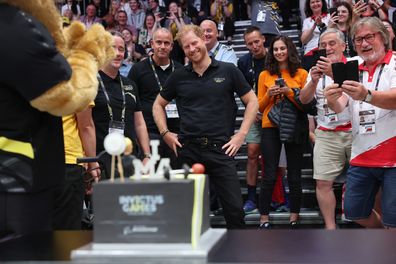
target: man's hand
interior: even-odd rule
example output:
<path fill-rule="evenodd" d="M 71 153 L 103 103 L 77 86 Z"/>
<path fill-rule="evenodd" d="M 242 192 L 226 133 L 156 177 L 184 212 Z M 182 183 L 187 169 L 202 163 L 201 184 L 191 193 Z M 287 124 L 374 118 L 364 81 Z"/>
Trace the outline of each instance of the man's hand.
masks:
<path fill-rule="evenodd" d="M 261 123 L 262 121 L 263 114 L 260 112 L 259 111 L 256 115 L 255 123 L 256 122 L 257 123 Z"/>
<path fill-rule="evenodd" d="M 343 93 L 343 89 L 336 84 L 332 84 L 328 86 L 327 86 L 324 91 L 325 96 L 329 102 L 333 102 L 337 101 L 337 99 L 341 97 Z"/>
<path fill-rule="evenodd" d="M 238 132 L 233 136 L 232 136 L 231 140 L 224 145 L 223 144 L 222 149 L 226 149 L 225 154 L 229 156 L 235 156 L 239 149 L 243 143 L 245 139 L 245 137 L 243 134 Z"/>
<path fill-rule="evenodd" d="M 329 58 L 321 56 L 316 65 L 317 69 L 324 74 L 332 78 L 333 78 L 333 74 L 331 65 L 332 63 L 333 62 Z"/>
<path fill-rule="evenodd" d="M 178 135 L 174 133 L 170 132 L 167 132 L 163 137 L 163 139 L 168 146 L 173 150 L 176 156 L 178 156 L 177 151 L 177 147 L 182 147 L 181 143 L 178 140 Z"/>
<path fill-rule="evenodd" d="M 95 182 L 98 182 L 100 178 L 101 172 L 99 163 L 95 162 L 90 162 L 92 163 L 88 163 L 88 171 L 90 175 L 91 175 Z"/>
<path fill-rule="evenodd" d="M 364 87 L 364 85 L 358 82 L 349 80 L 345 80 L 347 81 L 344 81 L 341 87 L 342 87 L 343 91 L 355 100 L 363 101 L 367 95 L 368 91 L 367 88 Z"/>
<path fill-rule="evenodd" d="M 319 80 L 323 75 L 322 71 L 319 70 L 317 66 L 313 66 L 311 69 L 310 74 L 311 76 L 311 80 L 316 86 Z"/>

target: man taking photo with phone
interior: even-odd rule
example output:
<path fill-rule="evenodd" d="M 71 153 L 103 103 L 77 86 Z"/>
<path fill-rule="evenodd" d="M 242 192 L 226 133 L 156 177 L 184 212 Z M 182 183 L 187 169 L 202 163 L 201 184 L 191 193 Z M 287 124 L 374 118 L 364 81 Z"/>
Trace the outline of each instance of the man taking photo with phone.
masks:
<path fill-rule="evenodd" d="M 344 205 L 344 209 L 347 219 L 352 220 L 368 228 L 396 228 L 396 213 L 394 209 L 396 205 L 396 170 L 396 84 L 395 57 L 390 49 L 389 33 L 381 21 L 374 17 L 360 19 L 352 29 L 352 34 L 357 53 L 365 61 L 359 66 L 360 74 L 360 82 L 347 80 L 339 84 L 328 85 L 325 90 L 325 94 L 329 107 L 337 113 L 341 112 L 348 106 L 351 115 L 353 140 L 350 167 L 348 171 Z M 375 196 L 380 187 L 382 187 L 381 204 L 382 216 L 373 209 Z"/>
<path fill-rule="evenodd" d="M 328 85 L 333 83 L 333 74 L 331 64 L 339 62 L 347 62 L 343 54 L 346 46 L 342 32 L 336 29 L 332 28 L 322 33 L 319 43 L 319 49 L 325 51 L 325 56 L 320 56 L 318 62 L 310 70 L 305 87 L 301 90 L 300 97 L 301 102 L 305 104 L 309 103 L 315 98 L 317 101 L 317 121 L 318 125 L 315 131 L 315 141 L 313 161 L 314 169 L 314 178 L 316 181 L 316 194 L 318 202 L 325 224 L 325 229 L 336 229 L 335 216 L 336 199 L 333 190 L 333 185 L 334 181 L 342 172 L 349 161 L 352 141 L 351 126 L 348 109 L 344 109 L 341 113 L 336 113 L 329 108 L 324 93 L 324 88 Z"/>

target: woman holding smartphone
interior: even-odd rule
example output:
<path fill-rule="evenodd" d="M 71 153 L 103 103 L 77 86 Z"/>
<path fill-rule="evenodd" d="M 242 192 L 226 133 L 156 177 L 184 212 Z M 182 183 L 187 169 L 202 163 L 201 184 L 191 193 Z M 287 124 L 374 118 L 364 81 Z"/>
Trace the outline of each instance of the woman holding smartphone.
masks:
<path fill-rule="evenodd" d="M 305 84 L 308 74 L 301 66 L 297 50 L 291 39 L 285 36 L 276 36 L 270 45 L 266 63 L 266 70 L 260 74 L 258 84 L 258 92 L 259 110 L 263 113 L 262 126 L 261 148 L 263 157 L 265 161 L 264 176 L 261 182 L 261 188 L 259 198 L 260 224 L 259 229 L 270 229 L 269 216 L 271 198 L 276 180 L 276 171 L 278 166 L 282 143 L 280 139 L 280 130 L 276 125 L 272 124 L 268 117 L 268 113 L 278 100 L 289 100 L 297 107 L 294 97 L 294 92 L 291 88 L 296 88 L 301 89 Z M 289 195 L 290 213 L 290 227 L 293 228 L 297 227 L 302 194 L 301 185 L 301 175 L 302 151 L 303 147 L 308 139 L 308 126 L 298 133 L 306 134 L 304 138 L 290 142 L 284 143 L 286 152 L 287 166 L 287 175 L 290 193 Z M 297 119 L 291 122 L 297 123 Z"/>

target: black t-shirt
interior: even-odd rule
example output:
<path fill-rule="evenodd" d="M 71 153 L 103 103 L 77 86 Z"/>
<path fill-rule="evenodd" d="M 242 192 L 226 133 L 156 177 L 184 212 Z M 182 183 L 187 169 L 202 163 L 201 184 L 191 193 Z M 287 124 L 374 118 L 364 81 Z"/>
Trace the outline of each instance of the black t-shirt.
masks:
<path fill-rule="evenodd" d="M 54 41 L 46 28 L 33 17 L 11 6 L 4 4 L 0 4 L 0 30 L 3 41 L 0 42 L 0 113 L 0 137 L 32 144 L 34 152 L 34 157 L 32 161 L 26 156 L 7 151 L 4 146 L 0 146 L 1 155 L 13 156 L 22 163 L 26 161 L 28 165 L 23 173 L 22 167 L 16 173 L 24 174 L 25 178 L 23 181 L 27 184 L 25 189 L 29 191 L 38 191 L 49 187 L 57 183 L 64 178 L 64 153 L 62 123 L 61 118 L 53 116 L 45 112 L 41 112 L 31 106 L 29 102 L 43 94 L 57 84 L 70 78 L 71 74 L 71 69 L 65 58 L 57 51 Z"/>
<path fill-rule="evenodd" d="M 256 59 L 251 55 L 253 54 L 249 53 L 239 58 L 238 63 L 237 62 L 238 67 L 251 87 L 255 86 L 254 92 L 255 92 L 257 96 L 257 89 L 259 76 L 262 71 L 264 71 L 265 63 L 265 57 L 260 59 Z"/>
<path fill-rule="evenodd" d="M 127 77 L 132 80 L 136 83 L 138 90 L 142 108 L 143 115 L 146 123 L 147 128 L 150 133 L 159 134 L 158 130 L 153 118 L 152 109 L 153 104 L 160 90 L 158 83 L 150 63 L 150 59 L 146 59 L 133 65 Z M 171 64 L 164 70 L 159 66 L 155 64 L 154 60 L 152 60 L 155 69 L 162 87 L 171 73 L 173 68 L 176 69 L 183 67 L 180 63 L 171 60 Z M 173 131 L 178 130 L 178 122 L 173 119 L 168 119 L 168 128 Z"/>
<path fill-rule="evenodd" d="M 213 60 L 201 78 L 189 65 L 177 70 L 170 76 L 165 84 L 164 88 L 160 93 L 165 100 L 170 101 L 175 97 L 180 117 L 180 138 L 199 137 L 205 136 L 214 139 L 228 140 L 233 134 L 236 114 L 235 111 L 236 105 L 234 93 L 241 97 L 250 91 L 251 87 L 247 82 L 242 74 L 233 64 Z"/>
<path fill-rule="evenodd" d="M 141 109 L 138 93 L 135 83 L 129 79 L 124 77 L 119 74 L 113 79 L 101 71 L 99 73 L 102 79 L 110 101 L 110 106 L 113 113 L 113 120 L 117 121 L 121 121 L 123 105 L 123 99 L 120 80 L 121 76 L 124 89 L 125 97 L 125 126 L 124 135 L 132 140 L 136 143 L 136 134 L 134 126 L 134 113 L 142 110 Z M 95 125 L 96 132 L 97 152 L 98 153 L 104 150 L 103 142 L 105 137 L 109 131 L 109 127 L 110 117 L 107 102 L 103 88 L 99 81 L 99 86 L 98 93 L 95 99 L 95 105 L 92 110 L 92 114 Z"/>

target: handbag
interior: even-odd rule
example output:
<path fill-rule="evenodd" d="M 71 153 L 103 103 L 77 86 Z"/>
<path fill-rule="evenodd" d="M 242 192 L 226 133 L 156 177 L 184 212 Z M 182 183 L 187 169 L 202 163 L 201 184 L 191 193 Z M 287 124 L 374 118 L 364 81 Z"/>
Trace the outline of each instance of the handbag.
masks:
<path fill-rule="evenodd" d="M 278 98 L 280 99 L 275 98 L 275 103 L 270 110 L 267 116 L 268 116 L 268 118 L 274 126 L 280 127 L 281 121 L 281 117 L 283 105 L 283 101 L 285 100 Z"/>

